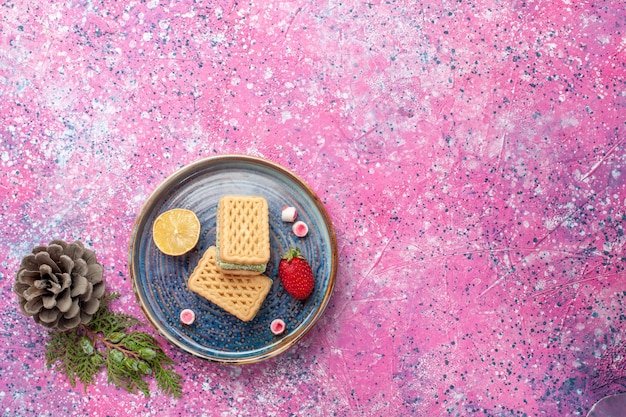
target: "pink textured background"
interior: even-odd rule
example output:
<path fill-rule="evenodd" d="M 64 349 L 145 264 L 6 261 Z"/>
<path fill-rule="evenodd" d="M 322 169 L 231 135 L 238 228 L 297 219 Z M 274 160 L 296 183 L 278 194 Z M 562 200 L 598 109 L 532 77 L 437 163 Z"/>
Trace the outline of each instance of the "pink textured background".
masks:
<path fill-rule="evenodd" d="M 602 395 L 626 391 L 626 236 L 626 6 L 620 0 L 426 1 L 125 1 L 59 2 L 14 0 L 0 3 L 0 286 L 0 414 L 26 416 L 188 416 L 384 416 L 580 416 Z M 175 401 L 155 391 L 150 399 L 108 387 L 104 373 L 86 393 L 43 365 L 45 330 L 19 313 L 11 287 L 20 259 L 34 246 L 55 238 L 84 240 L 104 265 L 107 288 L 123 293 L 115 308 L 142 317 L 128 281 L 127 250 L 134 218 L 156 185 L 182 166 L 205 156 L 237 152 L 263 157 L 288 167 L 305 179 L 323 200 L 337 230 L 340 263 L 336 291 L 323 318 L 299 345 L 275 359 L 245 367 L 222 366 L 193 358 L 160 340 L 184 376 L 184 398 Z"/>

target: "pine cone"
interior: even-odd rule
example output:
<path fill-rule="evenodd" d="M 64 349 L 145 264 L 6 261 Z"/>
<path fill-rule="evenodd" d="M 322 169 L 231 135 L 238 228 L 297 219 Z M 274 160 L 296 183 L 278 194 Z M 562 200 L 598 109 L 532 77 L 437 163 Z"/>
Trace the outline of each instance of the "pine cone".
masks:
<path fill-rule="evenodd" d="M 99 308 L 101 298 L 104 294 L 103 267 L 98 263 L 94 252 L 88 249 L 79 241 L 68 243 L 54 239 L 48 246 L 38 246 L 33 249 L 31 254 L 25 256 L 18 271 L 13 289 L 18 296 L 20 308 L 25 315 L 33 317 L 36 322 L 46 327 L 53 328 L 63 331 L 71 329 L 82 323 L 87 324 Z"/>

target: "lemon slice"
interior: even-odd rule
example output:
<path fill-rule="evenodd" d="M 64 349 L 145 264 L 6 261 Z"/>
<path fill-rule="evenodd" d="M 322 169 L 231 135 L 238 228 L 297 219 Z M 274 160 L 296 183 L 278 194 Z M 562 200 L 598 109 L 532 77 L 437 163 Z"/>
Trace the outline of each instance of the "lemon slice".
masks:
<path fill-rule="evenodd" d="M 176 208 L 162 213 L 156 219 L 153 224 L 153 240 L 160 251 L 167 255 L 176 256 L 183 254 L 194 248 L 198 241 L 201 229 L 199 220 L 194 212 L 188 209 Z"/>

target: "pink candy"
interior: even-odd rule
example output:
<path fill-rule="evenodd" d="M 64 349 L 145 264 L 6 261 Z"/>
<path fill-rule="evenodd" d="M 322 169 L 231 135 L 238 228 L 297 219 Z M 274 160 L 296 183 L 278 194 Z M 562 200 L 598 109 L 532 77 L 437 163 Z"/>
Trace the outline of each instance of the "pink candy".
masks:
<path fill-rule="evenodd" d="M 295 222 L 292 228 L 293 233 L 297 236 L 299 237 L 303 237 L 307 235 L 308 233 L 308 227 L 305 222 L 300 221 L 296 221 L 298 222 Z"/>
<path fill-rule="evenodd" d="M 298 215 L 296 208 L 291 206 L 284 206 L 282 209 L 281 218 L 284 222 L 295 222 L 292 226 L 292 230 L 295 235 L 299 237 L 305 237 L 308 233 L 308 227 L 305 222 L 299 221 L 295 221 Z"/>
<path fill-rule="evenodd" d="M 195 320 L 195 314 L 193 310 L 189 309 L 185 309 L 180 312 L 180 319 L 182 323 L 188 325 L 192 324 Z"/>
<path fill-rule="evenodd" d="M 270 327 L 271 331 L 276 335 L 282 334 L 285 331 L 286 327 L 285 322 L 281 319 L 276 319 L 271 322 Z"/>

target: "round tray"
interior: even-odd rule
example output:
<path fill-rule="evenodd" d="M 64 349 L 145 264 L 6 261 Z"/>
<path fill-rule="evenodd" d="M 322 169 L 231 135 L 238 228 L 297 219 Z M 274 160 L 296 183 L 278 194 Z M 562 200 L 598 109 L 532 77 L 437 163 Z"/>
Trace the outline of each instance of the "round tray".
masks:
<path fill-rule="evenodd" d="M 183 167 L 160 184 L 143 206 L 135 222 L 131 237 L 129 252 L 129 267 L 135 295 L 148 320 L 166 340 L 193 355 L 216 362 L 242 364 L 257 362 L 277 355 L 297 343 L 314 325 L 321 316 L 331 297 L 337 273 L 337 252 L 335 232 L 324 206 L 309 186 L 300 178 L 280 165 L 260 158 L 241 155 L 224 155 L 201 160 Z M 272 288 L 254 319 L 248 322 L 243 322 L 187 288 L 186 282 L 205 250 L 215 244 L 217 203 L 222 196 L 227 194 L 256 195 L 267 198 L 269 210 L 271 257 L 265 275 L 273 279 Z M 182 256 L 168 256 L 158 250 L 152 239 L 152 225 L 158 214 L 173 208 L 185 208 L 195 212 L 202 224 L 199 242 L 193 250 Z M 284 291 L 278 277 L 278 264 L 282 255 L 290 246 L 298 246 L 311 265 L 315 278 L 315 290 L 306 301 L 298 301 Z M 291 230 L 292 223 L 282 222 L 281 213 L 284 206 L 296 207 L 299 220 L 306 222 L 309 227 L 309 234 L 303 238 L 296 237 Z M 196 314 L 196 321 L 190 325 L 181 324 L 179 317 L 180 310 L 191 308 Z M 270 323 L 278 317 L 286 322 L 286 332 L 277 336 L 271 332 Z"/>

